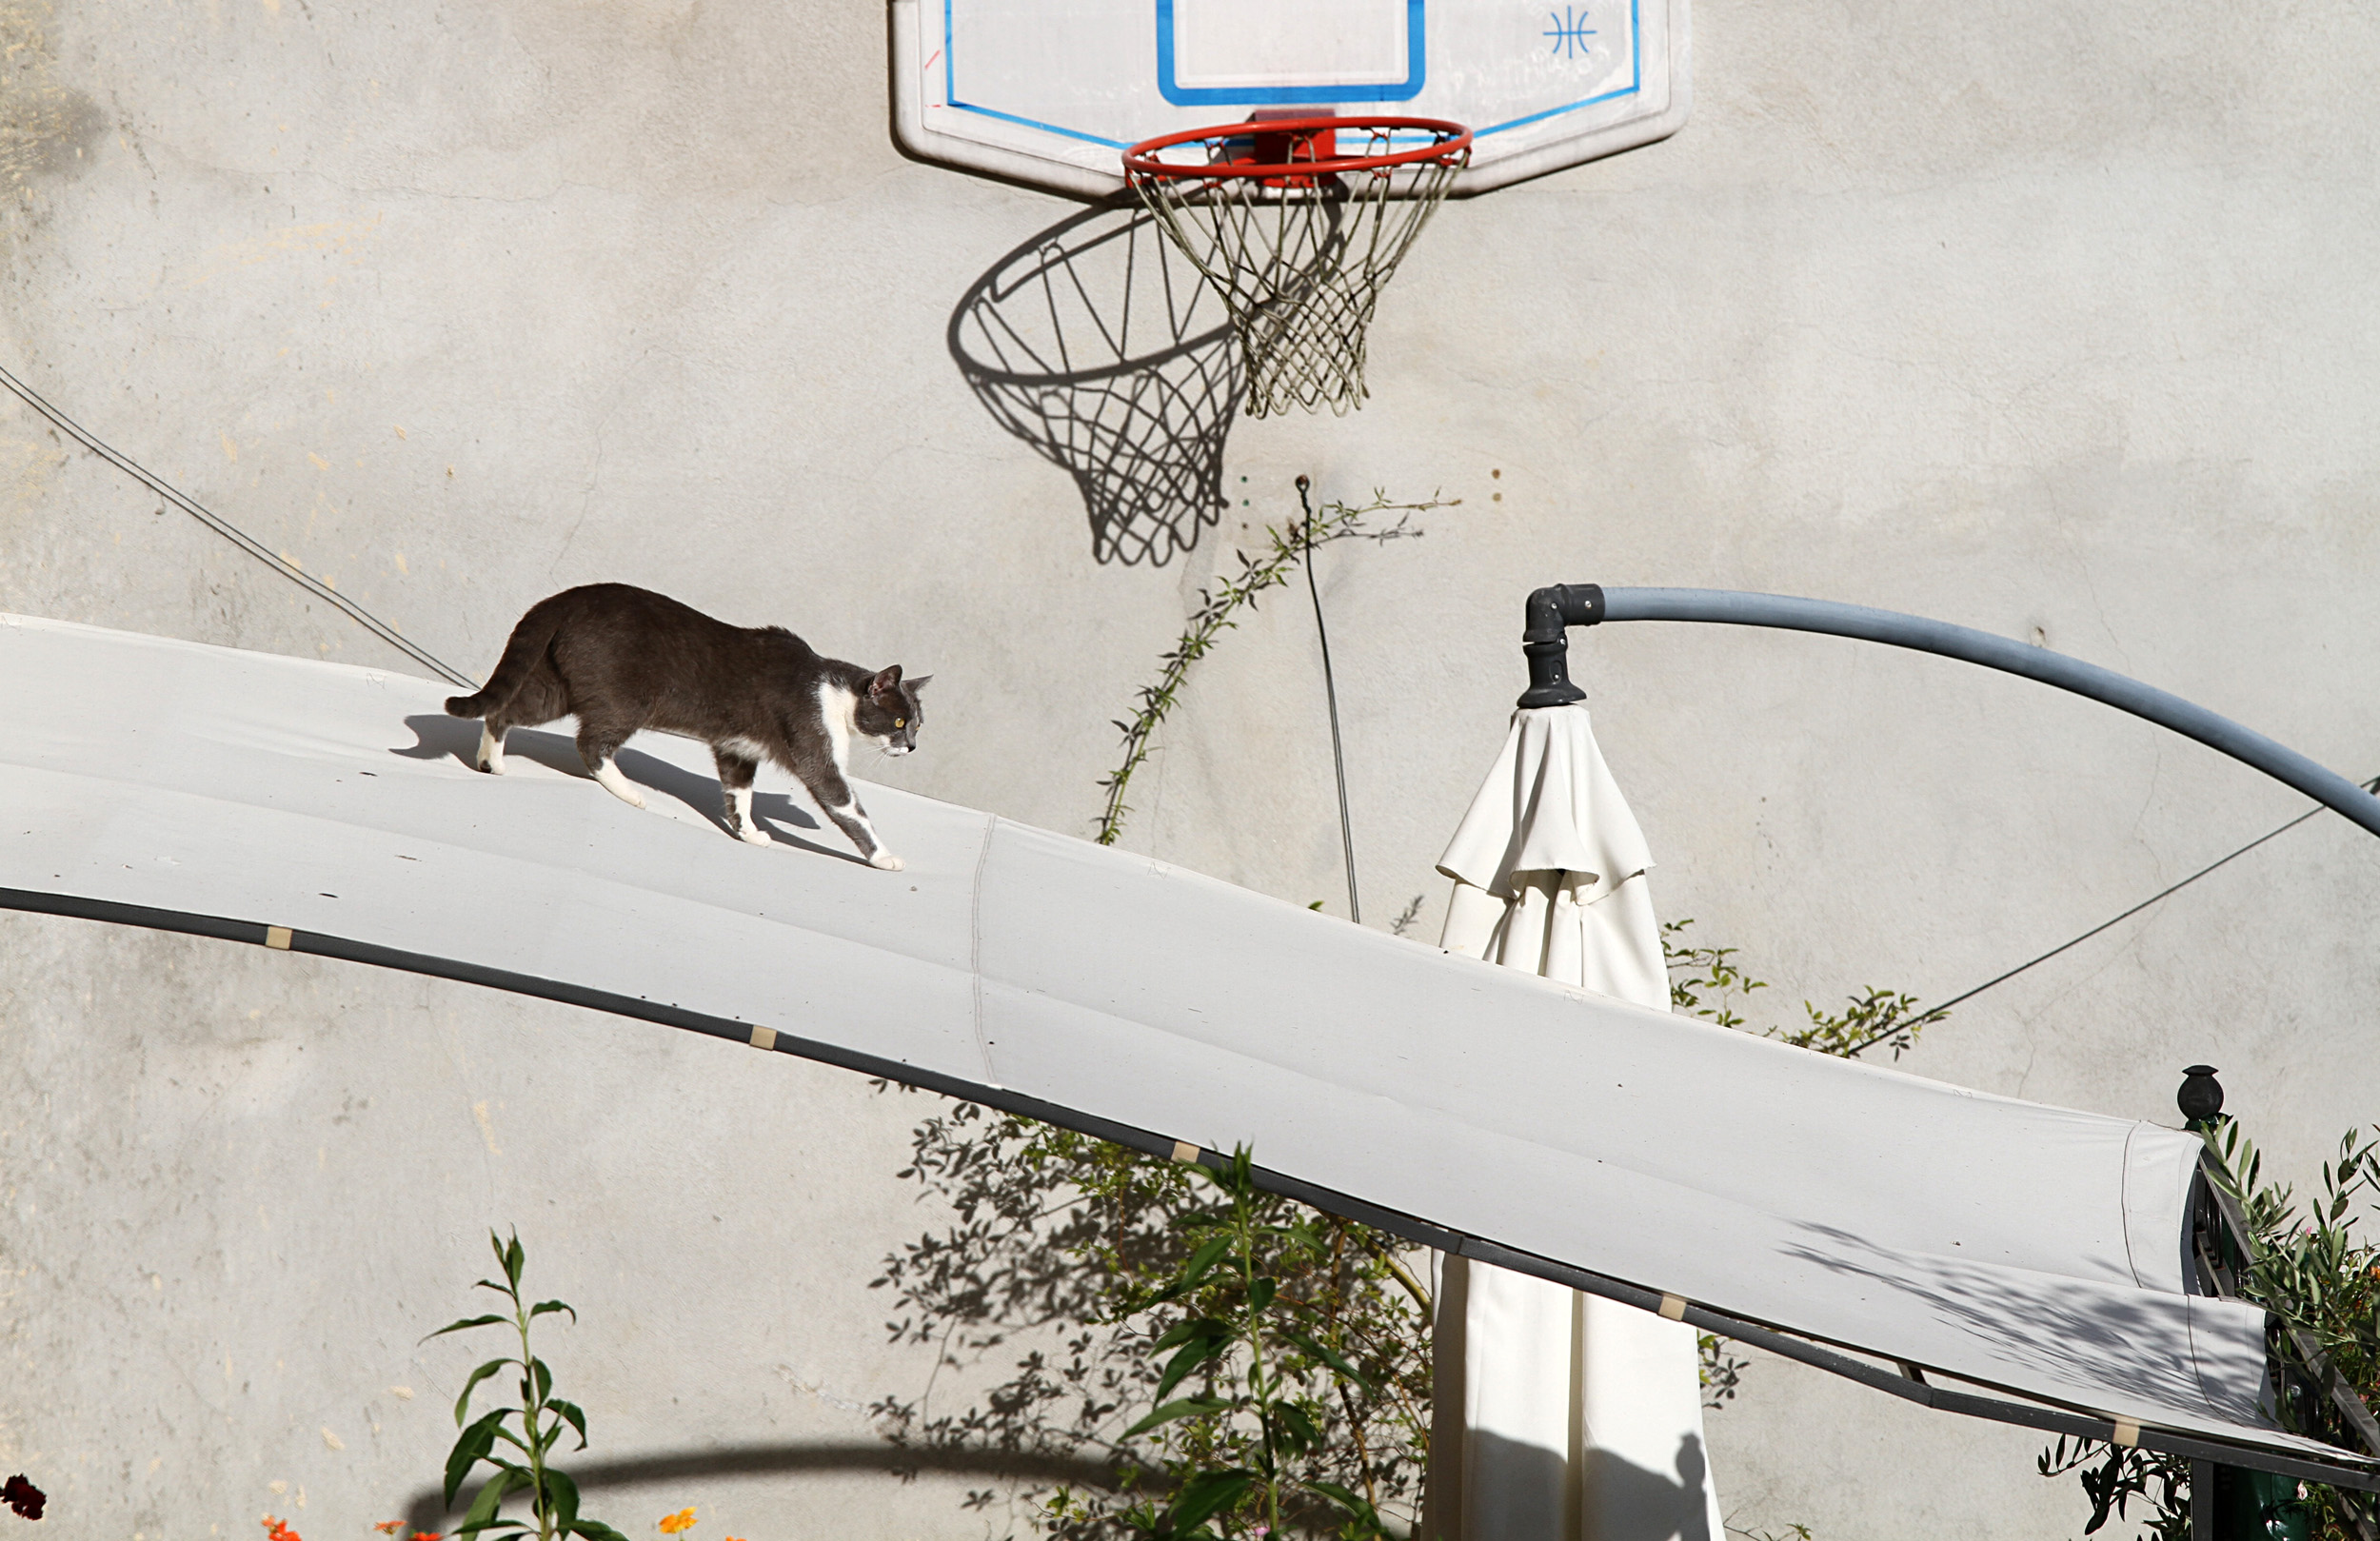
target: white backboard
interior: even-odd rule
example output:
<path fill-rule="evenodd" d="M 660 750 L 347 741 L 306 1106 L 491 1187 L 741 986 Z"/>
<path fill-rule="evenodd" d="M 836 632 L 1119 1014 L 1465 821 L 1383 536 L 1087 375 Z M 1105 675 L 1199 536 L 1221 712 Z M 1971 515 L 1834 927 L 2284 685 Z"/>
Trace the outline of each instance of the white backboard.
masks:
<path fill-rule="evenodd" d="M 1550 5 L 1544 0 L 893 0 L 892 69 L 897 137 L 914 155 L 1080 195 L 1098 196 L 1121 188 L 1121 153 L 1127 146 L 1168 131 L 1241 122 L 1257 111 L 1369 112 L 1455 120 L 1475 130 L 1474 159 L 1454 191 L 1477 192 L 1666 137 L 1688 114 L 1688 0 L 1600 0 Z"/>

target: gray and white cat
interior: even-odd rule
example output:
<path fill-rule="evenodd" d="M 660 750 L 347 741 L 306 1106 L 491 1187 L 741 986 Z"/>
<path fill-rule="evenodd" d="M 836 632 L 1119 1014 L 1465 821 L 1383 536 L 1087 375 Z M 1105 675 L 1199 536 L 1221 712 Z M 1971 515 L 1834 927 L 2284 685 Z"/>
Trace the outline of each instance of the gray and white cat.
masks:
<path fill-rule="evenodd" d="M 892 756 L 912 752 L 922 719 L 919 691 L 928 678 L 903 679 L 899 664 L 877 672 L 825 657 L 782 627 L 734 627 L 660 594 L 625 584 L 604 583 L 569 589 L 534 603 L 516 625 L 486 687 L 445 702 L 448 715 L 484 721 L 477 768 L 502 775 L 506 731 L 576 714 L 578 751 L 600 785 L 636 807 L 645 797 L 616 767 L 613 757 L 629 737 L 646 727 L 682 734 L 712 745 L 730 832 L 756 845 L 771 841 L 751 817 L 752 785 L 760 761 L 769 760 L 796 776 L 873 867 L 898 871 L 903 862 L 884 848 L 845 777 L 852 740 L 872 739 Z"/>

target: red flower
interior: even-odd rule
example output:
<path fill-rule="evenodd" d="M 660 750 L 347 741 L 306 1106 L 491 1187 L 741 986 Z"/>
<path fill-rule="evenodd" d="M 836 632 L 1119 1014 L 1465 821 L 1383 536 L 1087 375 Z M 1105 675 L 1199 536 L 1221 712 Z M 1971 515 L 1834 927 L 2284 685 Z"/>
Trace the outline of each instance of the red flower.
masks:
<path fill-rule="evenodd" d="M 0 1500 L 21 1517 L 30 1520 L 42 1519 L 47 1496 L 21 1473 L 9 1477 L 4 1487 L 0 1487 Z"/>
<path fill-rule="evenodd" d="M 274 1516 L 267 1515 L 260 1521 L 268 1532 L 268 1541 L 303 1541 L 302 1537 L 282 1520 Z"/>

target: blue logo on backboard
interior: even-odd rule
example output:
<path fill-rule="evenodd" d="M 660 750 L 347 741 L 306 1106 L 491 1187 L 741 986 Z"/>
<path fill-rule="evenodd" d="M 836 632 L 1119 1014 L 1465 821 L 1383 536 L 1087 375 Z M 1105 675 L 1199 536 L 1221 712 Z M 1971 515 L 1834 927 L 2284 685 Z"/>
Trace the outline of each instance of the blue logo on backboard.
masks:
<path fill-rule="evenodd" d="M 1401 80 L 1360 83 L 1185 86 L 1178 79 L 1177 0 L 1156 0 L 1159 89 L 1166 102 L 1178 106 L 1337 105 L 1346 103 L 1408 101 L 1419 94 L 1427 82 L 1423 0 L 1405 0 L 1404 76 Z"/>
<path fill-rule="evenodd" d="M 1564 6 L 1560 12 L 1549 12 L 1549 29 L 1542 34 L 1552 42 L 1554 57 L 1563 59 L 1591 56 L 1594 46 L 1590 40 L 1597 34 L 1598 30 L 1587 26 L 1589 11 Z"/>

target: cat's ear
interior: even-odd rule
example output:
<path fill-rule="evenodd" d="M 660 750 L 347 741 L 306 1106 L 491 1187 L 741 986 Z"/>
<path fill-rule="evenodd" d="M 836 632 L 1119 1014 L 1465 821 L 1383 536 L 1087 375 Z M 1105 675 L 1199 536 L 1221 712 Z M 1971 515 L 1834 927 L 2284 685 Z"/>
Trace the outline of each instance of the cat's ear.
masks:
<path fill-rule="evenodd" d="M 934 677 L 929 676 L 912 678 L 907 681 L 908 689 L 913 693 L 921 689 L 930 682 Z"/>
<path fill-rule="evenodd" d="M 880 701 L 898 695 L 902 680 L 901 665 L 895 664 L 878 673 L 871 681 L 868 687 L 869 695 Z"/>

